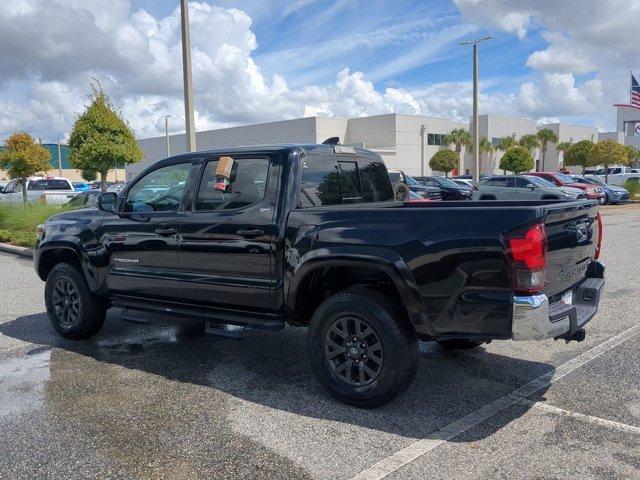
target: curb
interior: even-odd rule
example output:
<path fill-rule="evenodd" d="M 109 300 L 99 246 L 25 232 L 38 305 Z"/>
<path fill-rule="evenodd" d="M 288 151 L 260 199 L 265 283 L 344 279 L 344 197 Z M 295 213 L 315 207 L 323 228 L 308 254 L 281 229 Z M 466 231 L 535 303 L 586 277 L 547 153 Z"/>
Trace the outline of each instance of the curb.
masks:
<path fill-rule="evenodd" d="M 2 252 L 9 253 L 31 259 L 33 256 L 33 250 L 29 248 L 17 246 L 5 243 L 0 243 L 0 251 Z"/>

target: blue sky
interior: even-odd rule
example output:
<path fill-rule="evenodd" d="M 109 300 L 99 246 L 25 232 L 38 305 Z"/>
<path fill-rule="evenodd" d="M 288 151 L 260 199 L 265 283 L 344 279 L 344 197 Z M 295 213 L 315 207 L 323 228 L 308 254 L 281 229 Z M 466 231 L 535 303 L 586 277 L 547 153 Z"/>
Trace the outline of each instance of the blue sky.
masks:
<path fill-rule="evenodd" d="M 525 42 L 518 40 L 515 34 L 505 32 L 495 33 L 492 29 L 465 22 L 458 9 L 452 2 L 444 0 L 414 1 L 400 0 L 391 2 L 387 0 L 318 1 L 278 2 L 225 0 L 211 3 L 228 8 L 236 8 L 247 12 L 253 20 L 252 29 L 256 34 L 258 45 L 254 57 L 267 76 L 276 73 L 285 74 L 293 86 L 331 81 L 342 68 L 361 71 L 379 88 L 390 86 L 402 86 L 411 89 L 434 83 L 466 81 L 471 75 L 471 48 L 459 46 L 457 40 L 484 34 L 488 32 L 496 34 L 496 39 L 481 45 L 481 72 L 488 92 L 510 89 L 531 77 L 532 71 L 524 64 L 529 55 L 545 45 L 535 28 Z M 313 52 L 317 46 L 361 35 L 368 35 L 405 26 L 406 32 L 387 44 L 348 48 L 314 59 Z M 177 2 L 172 0 L 133 0 L 134 8 L 143 8 L 157 17 L 167 16 L 176 6 Z M 306 48 L 311 54 L 309 58 L 283 61 L 280 55 L 292 50 L 296 52 Z M 416 60 L 403 62 L 394 70 L 385 72 L 384 68 L 390 62 L 415 53 Z M 300 9 L 290 8 L 297 3 Z M 291 11 L 287 11 L 287 2 Z"/>
<path fill-rule="evenodd" d="M 556 121 L 594 125 L 605 131 L 615 128 L 614 104 L 628 99 L 629 69 L 640 71 L 637 36 L 640 0 L 342 0 L 203 0 L 190 2 L 191 33 L 197 130 L 315 115 L 342 117 L 371 115 L 391 112 L 453 118 L 466 122 L 471 112 L 471 48 L 458 45 L 461 40 L 492 34 L 496 38 L 480 46 L 481 113 L 531 118 L 542 123 Z M 4 0 L 0 20 L 0 139 L 18 129 L 33 132 L 48 139 L 67 134 L 84 105 L 91 78 L 97 78 L 140 137 L 162 134 L 165 115 L 171 115 L 176 133 L 184 124 L 178 0 L 30 0 Z"/>

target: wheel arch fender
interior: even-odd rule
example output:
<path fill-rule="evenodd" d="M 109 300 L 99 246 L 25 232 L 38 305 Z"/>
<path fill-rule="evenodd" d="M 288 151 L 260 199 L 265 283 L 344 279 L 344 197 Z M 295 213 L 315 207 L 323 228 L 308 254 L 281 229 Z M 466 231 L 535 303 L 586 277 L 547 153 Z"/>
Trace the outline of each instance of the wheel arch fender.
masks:
<path fill-rule="evenodd" d="M 41 243 L 34 252 L 34 266 L 38 275 L 42 280 L 46 280 L 48 274 L 55 265 L 66 260 L 76 262 L 85 278 L 89 287 L 92 292 L 96 292 L 99 287 L 97 279 L 93 272 L 88 254 L 79 238 L 71 237 L 57 238 Z"/>
<path fill-rule="evenodd" d="M 401 298 L 409 320 L 418 333 L 430 335 L 433 331 L 427 321 L 425 306 L 414 278 L 405 261 L 396 253 L 388 249 L 373 247 L 359 247 L 330 247 L 316 249 L 306 253 L 301 257 L 285 287 L 285 303 L 288 310 L 293 313 L 297 307 L 296 303 L 300 289 L 304 284 L 309 275 L 320 269 L 334 267 L 362 267 L 379 271 L 390 279 Z"/>

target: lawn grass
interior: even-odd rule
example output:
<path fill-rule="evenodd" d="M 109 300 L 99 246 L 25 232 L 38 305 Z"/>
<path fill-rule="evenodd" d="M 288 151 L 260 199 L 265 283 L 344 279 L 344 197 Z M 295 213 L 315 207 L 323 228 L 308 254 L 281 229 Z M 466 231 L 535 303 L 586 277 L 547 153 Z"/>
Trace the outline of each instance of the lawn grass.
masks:
<path fill-rule="evenodd" d="M 37 239 L 36 227 L 52 215 L 58 213 L 65 211 L 67 208 L 63 206 L 58 206 L 35 203 L 29 203 L 25 208 L 20 204 L 0 204 L 0 242 L 26 247 L 33 247 Z"/>

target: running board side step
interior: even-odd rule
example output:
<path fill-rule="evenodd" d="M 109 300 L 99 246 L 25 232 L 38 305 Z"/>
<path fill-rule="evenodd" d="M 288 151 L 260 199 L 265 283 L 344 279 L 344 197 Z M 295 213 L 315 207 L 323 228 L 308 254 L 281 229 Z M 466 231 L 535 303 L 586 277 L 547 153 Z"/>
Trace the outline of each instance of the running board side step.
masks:
<path fill-rule="evenodd" d="M 226 324 L 257 329 L 280 330 L 284 328 L 285 324 L 284 317 L 243 311 L 234 311 L 212 308 L 207 308 L 194 305 L 184 305 L 158 300 L 150 300 L 133 297 L 113 296 L 113 307 L 122 308 L 127 312 L 132 310 L 178 316 L 202 320 L 210 324 Z"/>

